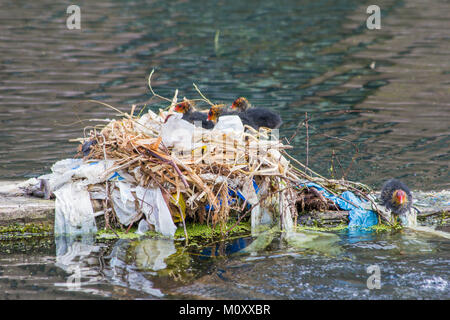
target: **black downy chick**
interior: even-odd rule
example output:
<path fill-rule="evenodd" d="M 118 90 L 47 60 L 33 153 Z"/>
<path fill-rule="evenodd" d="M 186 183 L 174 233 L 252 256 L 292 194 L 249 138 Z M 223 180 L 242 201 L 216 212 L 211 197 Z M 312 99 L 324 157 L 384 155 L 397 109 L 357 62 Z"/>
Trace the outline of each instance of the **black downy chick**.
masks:
<path fill-rule="evenodd" d="M 182 102 L 177 104 L 173 109 L 177 112 L 183 113 L 183 115 L 182 119 L 194 124 L 194 125 L 199 122 L 201 122 L 202 129 L 203 128 L 207 129 L 211 129 L 214 127 L 214 123 L 208 120 L 207 117 L 207 113 L 205 113 L 193 110 L 194 109 L 191 101 L 186 100 Z"/>
<path fill-rule="evenodd" d="M 237 110 L 240 116 L 242 115 L 246 117 L 252 121 L 256 125 L 255 129 L 259 129 L 259 127 L 266 127 L 272 129 L 276 129 L 280 127 L 283 123 L 281 117 L 276 113 L 268 109 L 264 108 L 257 107 L 252 107 L 246 98 L 240 97 L 235 100 L 231 106 L 231 109 Z"/>
<path fill-rule="evenodd" d="M 257 130 L 258 128 L 249 117 L 245 114 L 226 110 L 226 106 L 223 104 L 216 104 L 218 105 L 213 105 L 210 109 L 208 113 L 208 120 L 214 122 L 212 123 L 217 123 L 218 119 L 220 116 L 231 115 L 235 115 L 239 116 L 241 120 L 243 125 L 247 125 L 252 127 Z"/>
<path fill-rule="evenodd" d="M 398 180 L 394 179 L 390 179 L 383 185 L 381 193 L 381 199 L 382 205 L 391 210 L 392 213 L 396 216 L 403 215 L 411 210 L 412 202 L 412 197 L 411 193 L 409 189 L 405 184 Z"/>

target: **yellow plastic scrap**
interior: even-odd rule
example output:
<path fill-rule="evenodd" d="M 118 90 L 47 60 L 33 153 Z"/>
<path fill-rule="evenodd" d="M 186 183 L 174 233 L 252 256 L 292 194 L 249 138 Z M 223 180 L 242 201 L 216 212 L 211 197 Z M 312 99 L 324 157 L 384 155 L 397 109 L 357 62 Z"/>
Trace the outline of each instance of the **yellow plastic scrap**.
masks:
<path fill-rule="evenodd" d="M 180 209 L 178 212 L 172 214 L 173 219 L 174 223 L 181 222 L 186 216 L 185 212 L 186 210 L 186 205 L 182 194 L 180 192 L 178 197 L 177 198 L 177 193 L 174 193 L 169 201 Z M 181 216 L 180 212 L 182 213 L 183 217 Z"/>

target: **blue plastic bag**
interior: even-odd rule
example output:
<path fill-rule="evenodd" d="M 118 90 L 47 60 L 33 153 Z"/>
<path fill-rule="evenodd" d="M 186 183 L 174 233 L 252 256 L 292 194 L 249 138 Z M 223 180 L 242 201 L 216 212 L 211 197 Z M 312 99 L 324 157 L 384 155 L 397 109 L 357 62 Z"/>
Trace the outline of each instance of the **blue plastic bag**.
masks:
<path fill-rule="evenodd" d="M 242 193 L 238 190 L 236 192 L 233 190 L 229 188 L 228 191 L 229 196 L 233 197 L 237 196 L 236 195 L 245 202 L 246 199 Z M 255 191 L 257 195 L 259 191 L 259 187 L 253 179 L 253 186 L 255 190 Z M 209 205 L 206 205 L 205 207 L 206 211 L 213 210 L 214 210 L 214 207 Z M 231 205 L 235 203 L 236 201 L 236 199 L 230 199 L 228 202 L 229 205 Z M 251 208 L 251 204 L 247 204 L 247 209 Z M 222 202 L 222 200 L 221 199 L 219 202 L 220 206 Z"/>
<path fill-rule="evenodd" d="M 358 197 L 353 193 L 349 191 L 346 191 L 341 194 L 340 198 L 329 193 L 322 187 L 314 183 L 309 183 L 307 184 L 301 184 L 300 186 L 314 187 L 326 198 L 332 201 L 342 210 L 349 211 L 349 228 L 369 228 L 377 224 L 378 224 L 378 218 L 375 212 L 371 210 L 363 209 L 363 205 L 366 201 Z M 350 202 L 344 201 L 346 200 Z"/>

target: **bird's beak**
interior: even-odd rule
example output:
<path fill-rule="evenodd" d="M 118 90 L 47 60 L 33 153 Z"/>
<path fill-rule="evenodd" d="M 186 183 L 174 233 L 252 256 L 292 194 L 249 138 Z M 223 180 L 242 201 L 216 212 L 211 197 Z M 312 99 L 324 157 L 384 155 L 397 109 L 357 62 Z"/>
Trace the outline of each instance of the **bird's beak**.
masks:
<path fill-rule="evenodd" d="M 406 203 L 407 199 L 406 198 L 406 193 L 404 191 L 400 190 L 398 190 L 395 194 L 395 200 L 397 203 L 402 205 Z"/>

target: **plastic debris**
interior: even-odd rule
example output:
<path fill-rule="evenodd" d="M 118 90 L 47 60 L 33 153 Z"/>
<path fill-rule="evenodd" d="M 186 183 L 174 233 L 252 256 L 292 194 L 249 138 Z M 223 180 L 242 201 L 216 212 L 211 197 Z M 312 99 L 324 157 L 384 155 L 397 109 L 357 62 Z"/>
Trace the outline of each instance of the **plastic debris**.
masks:
<path fill-rule="evenodd" d="M 101 160 L 93 162 L 84 163 L 82 159 L 65 159 L 57 162 L 51 167 L 52 173 L 41 176 L 37 179 L 41 180 L 44 179 L 48 180 L 51 192 L 53 192 L 73 179 L 83 179 L 83 185 L 96 184 L 105 181 L 107 177 L 103 175 L 114 165 L 114 161 L 110 160 Z"/>
<path fill-rule="evenodd" d="M 239 116 L 235 115 L 229 115 L 227 116 L 221 116 L 216 124 L 213 129 L 215 131 L 221 131 L 227 133 L 243 133 L 244 131 L 244 127 L 241 120 Z"/>
<path fill-rule="evenodd" d="M 54 229 L 55 235 L 64 234 L 77 234 L 96 233 L 97 231 L 94 214 L 87 186 L 80 181 L 72 183 L 72 182 L 64 184 L 62 187 L 54 191 L 56 196 L 55 209 L 55 222 Z"/>
<path fill-rule="evenodd" d="M 145 220 L 147 219 L 143 219 L 139 222 L 138 227 L 138 231 L 137 229 L 136 234 L 143 235 L 150 230 L 150 224 Z"/>
<path fill-rule="evenodd" d="M 340 238 L 336 234 L 324 232 L 308 230 L 302 230 L 304 231 L 289 232 L 284 234 L 285 241 L 295 250 L 300 248 L 313 250 L 319 252 L 328 254 L 337 255 L 342 252 L 342 248 L 338 244 Z"/>
<path fill-rule="evenodd" d="M 72 232 L 78 230 L 94 230 L 96 217 L 104 213 L 106 227 L 129 226 L 138 222 L 138 233 L 143 234 L 153 226 L 156 231 L 166 236 L 173 237 L 176 230 L 175 222 L 186 216 L 203 221 L 207 218 L 214 226 L 219 223 L 222 230 L 231 215 L 246 208 L 251 208 L 252 233 L 256 234 L 258 228 L 272 224 L 277 219 L 281 228 L 291 233 L 294 225 L 293 219 L 297 214 L 295 204 L 296 198 L 295 189 L 301 175 L 311 181 L 316 174 L 293 166 L 288 158 L 304 166 L 285 152 L 292 147 L 282 142 L 271 129 L 261 128 L 257 131 L 243 126 L 240 116 L 234 115 L 221 116 L 212 131 L 198 127 L 182 119 L 183 115 L 175 112 L 178 90 L 169 107 L 156 114 L 151 111 L 139 117 L 134 116 L 134 110 L 121 119 L 112 120 L 100 130 L 96 128 L 90 131 L 89 136 L 81 139 L 81 150 L 89 154 L 83 159 L 67 159 L 56 163 L 52 168 L 52 173 L 39 178 L 46 180 L 57 197 L 58 227 L 58 232 Z M 82 201 L 82 206 L 87 209 L 83 214 L 76 209 L 77 201 Z M 357 204 L 352 210 L 356 217 L 361 209 Z M 69 223 L 70 227 L 62 227 L 63 223 Z M 78 196 L 74 190 L 80 191 Z"/>
<path fill-rule="evenodd" d="M 161 132 L 162 141 L 166 147 L 172 147 L 178 150 L 191 150 L 195 147 L 192 145 L 195 126 L 187 121 L 181 119 L 182 115 L 181 112 L 173 115 L 168 118 L 167 122 L 162 125 Z"/>
<path fill-rule="evenodd" d="M 132 193 L 132 188 L 130 184 L 123 182 L 116 182 L 120 190 L 114 189 L 112 193 L 112 198 L 115 212 L 120 223 L 126 226 L 128 226 L 134 219 L 136 217 L 135 198 Z"/>
<path fill-rule="evenodd" d="M 134 178 L 130 175 L 121 171 L 108 174 L 109 170 L 113 167 L 114 161 L 110 160 L 102 160 L 84 164 L 80 159 L 67 159 L 57 162 L 52 168 L 53 173 L 41 177 L 49 180 L 56 198 L 55 207 L 55 234 L 74 234 L 93 233 L 97 232 L 95 217 L 91 199 L 106 200 L 106 189 L 98 184 L 107 181 L 111 181 L 111 197 L 116 215 L 120 223 L 127 226 L 135 220 L 139 213 L 134 202 L 138 200 L 147 221 L 155 226 L 156 231 L 166 236 L 173 237 L 176 227 L 172 220 L 170 212 L 159 188 L 148 189 L 132 184 Z M 95 187 L 88 191 L 88 186 Z M 142 233 L 143 225 L 141 225 L 140 232 Z"/>
<path fill-rule="evenodd" d="M 323 253 L 336 255 L 340 254 L 342 250 L 338 243 L 340 239 L 337 235 L 331 233 L 307 230 L 301 231 L 294 231 L 284 231 L 281 235 L 285 242 L 290 246 L 291 250 L 308 249 Z M 260 233 L 253 242 L 240 251 L 243 253 L 249 253 L 253 255 L 264 250 L 270 245 L 277 234 L 281 231 L 280 226 L 275 226 Z"/>
<path fill-rule="evenodd" d="M 136 188 L 136 196 L 140 204 L 148 222 L 155 226 L 155 230 L 166 236 L 170 236 L 171 238 L 175 234 L 176 228 L 175 224 L 174 224 L 169 210 L 165 202 L 162 194 L 159 188 L 152 189 L 148 189 L 138 186 Z"/>
<path fill-rule="evenodd" d="M 378 218 L 376 213 L 372 210 L 368 209 L 370 206 L 369 202 L 359 198 L 353 193 L 349 191 L 344 192 L 338 197 L 331 194 L 318 184 L 312 183 L 306 183 L 305 185 L 308 187 L 313 187 L 319 191 L 325 198 L 329 199 L 335 203 L 341 210 L 349 211 L 349 228 L 369 228 L 377 224 L 378 224 Z"/>

